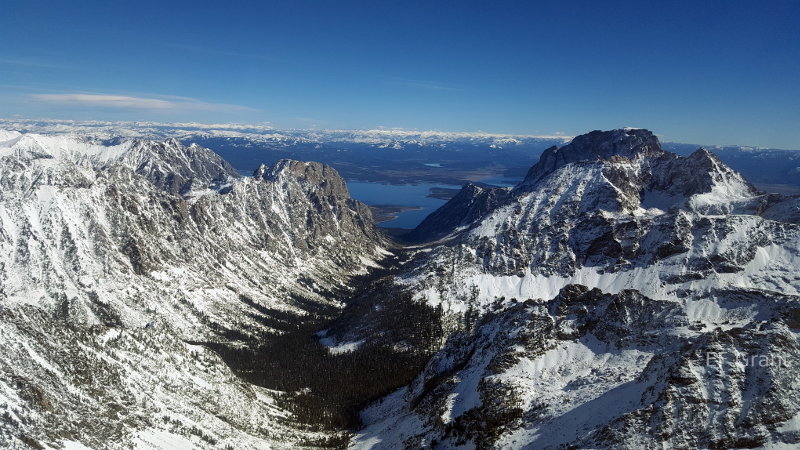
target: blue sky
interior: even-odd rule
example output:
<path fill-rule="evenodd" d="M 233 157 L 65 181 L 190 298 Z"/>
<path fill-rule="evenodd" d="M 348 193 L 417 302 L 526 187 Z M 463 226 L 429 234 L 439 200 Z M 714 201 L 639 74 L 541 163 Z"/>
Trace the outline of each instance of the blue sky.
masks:
<path fill-rule="evenodd" d="M 665 140 L 703 144 L 738 144 L 800 149 L 800 1 L 777 1 L 607 2 L 587 1 L 518 2 L 304 1 L 149 2 L 3 0 L 0 18 L 0 117 L 270 123 L 277 127 L 310 128 L 368 128 L 381 127 L 532 134 L 578 134 L 589 130 L 633 126 L 651 128 Z"/>

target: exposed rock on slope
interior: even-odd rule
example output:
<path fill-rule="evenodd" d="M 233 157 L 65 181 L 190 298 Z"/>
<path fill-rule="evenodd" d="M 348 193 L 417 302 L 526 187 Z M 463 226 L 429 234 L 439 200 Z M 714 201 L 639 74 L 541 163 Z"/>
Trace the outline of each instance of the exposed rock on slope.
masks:
<path fill-rule="evenodd" d="M 644 448 L 662 445 L 700 447 L 749 447 L 773 443 L 798 444 L 800 436 L 793 424 L 800 410 L 796 401 L 800 388 L 794 377 L 800 368 L 800 352 L 795 333 L 781 317 L 797 303 L 797 297 L 780 299 L 750 298 L 756 302 L 769 302 L 776 312 L 760 321 L 726 331 L 718 329 L 700 333 L 692 332 L 690 319 L 679 303 L 649 299 L 630 289 L 613 295 L 571 284 L 551 301 L 528 300 L 485 315 L 470 334 L 455 334 L 414 383 L 367 409 L 362 415 L 368 425 L 354 443 L 356 447 L 390 448 L 400 444 L 413 447 L 439 446 L 449 448 L 472 444 L 480 448 L 532 448 L 583 447 Z"/>

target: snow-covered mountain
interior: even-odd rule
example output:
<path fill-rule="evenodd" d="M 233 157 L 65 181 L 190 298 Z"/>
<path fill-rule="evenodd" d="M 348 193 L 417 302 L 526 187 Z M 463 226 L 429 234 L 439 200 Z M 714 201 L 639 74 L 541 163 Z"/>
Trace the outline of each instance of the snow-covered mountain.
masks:
<path fill-rule="evenodd" d="M 420 296 L 458 306 L 477 287 L 480 300 L 490 303 L 499 297 L 525 297 L 532 293 L 552 299 L 563 286 L 576 282 L 614 292 L 628 288 L 645 289 L 647 294 L 660 298 L 675 298 L 678 292 L 723 286 L 738 287 L 761 287 L 773 276 L 770 286 L 795 294 L 799 275 L 791 269 L 796 260 L 798 198 L 761 194 L 737 173 L 726 167 L 713 154 L 701 149 L 685 158 L 661 150 L 651 133 L 644 130 L 620 130 L 581 136 L 565 147 L 549 149 L 523 182 L 514 188 L 479 189 L 469 186 L 441 209 L 456 211 L 456 205 L 480 205 L 485 214 L 473 214 L 468 207 L 462 219 L 447 223 L 448 228 L 421 223 L 437 237 L 444 235 L 445 242 L 426 254 L 423 262 L 405 278 L 409 284 L 422 289 Z M 430 273 L 445 273 L 447 289 L 438 289 L 442 276 L 430 277 Z M 759 254 L 774 251 L 778 253 L 762 259 Z M 561 158 L 563 162 L 553 165 L 550 161 Z M 615 145 L 610 151 L 599 145 Z M 462 282 L 449 282 L 452 276 Z"/>
<path fill-rule="evenodd" d="M 323 164 L 284 161 L 273 167 L 262 167 L 251 177 L 242 178 L 210 150 L 169 140 L 165 142 L 131 141 L 108 147 L 69 136 L 54 137 L 4 132 L 0 138 L 0 345 L 0 447 L 58 446 L 73 441 L 95 448 L 125 447 L 129 444 L 172 446 L 260 448 L 266 445 L 292 445 L 315 436 L 286 426 L 288 413 L 274 405 L 273 393 L 239 380 L 215 353 L 198 344 L 213 342 L 242 345 L 274 332 L 270 320 L 276 311 L 287 317 L 305 315 L 313 302 L 337 306 L 331 292 L 348 292 L 349 280 L 386 255 L 385 241 L 375 230 L 367 206 L 350 199 L 343 179 Z"/>
<path fill-rule="evenodd" d="M 79 137 L 72 135 L 51 135 L 25 134 L 0 130 L 0 156 L 15 156 L 26 159 L 45 159 L 50 158 L 69 161 L 80 166 L 100 169 L 104 169 L 116 164 L 123 165 L 144 177 L 158 187 L 173 192 L 189 191 L 194 183 L 204 188 L 214 183 L 223 184 L 231 179 L 238 178 L 239 174 L 233 167 L 215 153 L 196 145 L 184 146 L 173 137 L 161 142 L 134 140 L 127 140 L 117 145 L 106 145 L 87 137 Z"/>
<path fill-rule="evenodd" d="M 470 184 L 408 236 L 416 243 L 400 248 L 375 230 L 368 207 L 350 198 L 343 178 L 325 164 L 284 160 L 243 177 L 209 149 L 170 140 L 0 132 L 0 349 L 0 446 L 15 448 L 251 448 L 343 445 L 347 431 L 329 429 L 388 391 L 361 412 L 362 426 L 349 444 L 357 448 L 751 447 L 800 445 L 800 271 L 800 197 L 764 194 L 710 152 L 701 149 L 681 157 L 664 150 L 653 133 L 639 128 L 592 132 L 546 150 L 518 186 L 503 189 Z M 259 380 L 275 380 L 282 392 L 255 385 Z M 322 418 L 318 426 L 296 420 L 301 412 L 306 419 Z"/>
<path fill-rule="evenodd" d="M 361 413 L 366 425 L 354 441 L 356 447 L 392 448 L 397 446 L 537 448 L 558 447 L 742 447 L 800 444 L 800 406 L 797 376 L 800 371 L 800 271 L 799 198 L 763 194 L 709 152 L 701 149 L 684 158 L 663 150 L 655 136 L 647 130 L 623 129 L 577 136 L 568 146 L 549 148 L 516 188 L 488 189 L 469 186 L 416 229 L 417 241 L 427 236 L 437 242 L 421 247 L 398 282 L 423 303 L 441 306 L 450 322 L 461 324 L 414 382 Z"/>

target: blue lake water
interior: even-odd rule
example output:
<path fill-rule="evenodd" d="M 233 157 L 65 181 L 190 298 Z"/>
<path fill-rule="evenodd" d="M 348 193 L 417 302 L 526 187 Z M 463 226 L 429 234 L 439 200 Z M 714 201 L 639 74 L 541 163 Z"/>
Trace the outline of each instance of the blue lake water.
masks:
<path fill-rule="evenodd" d="M 432 212 L 442 205 L 447 201 L 429 197 L 430 191 L 434 187 L 454 189 L 460 189 L 462 186 L 443 184 L 421 183 L 414 185 L 395 185 L 358 181 L 347 180 L 347 185 L 352 197 L 369 205 L 398 205 L 423 208 L 422 209 L 400 212 L 397 219 L 378 224 L 383 227 L 414 228 Z"/>
<path fill-rule="evenodd" d="M 401 185 L 351 180 L 346 180 L 351 197 L 370 205 L 392 205 L 421 208 L 422 209 L 404 211 L 399 213 L 396 219 L 380 223 L 380 227 L 401 228 L 414 228 L 420 223 L 431 213 L 447 202 L 445 200 L 429 197 L 432 188 L 459 189 L 463 186 L 450 184 L 432 183 L 405 184 Z M 497 176 L 480 180 L 480 182 L 497 186 L 515 186 L 520 180 L 501 176 Z M 254 170 L 245 170 L 239 169 L 239 173 L 243 176 L 252 176 Z M 444 167 L 440 163 L 433 164 L 426 164 L 431 167 Z"/>

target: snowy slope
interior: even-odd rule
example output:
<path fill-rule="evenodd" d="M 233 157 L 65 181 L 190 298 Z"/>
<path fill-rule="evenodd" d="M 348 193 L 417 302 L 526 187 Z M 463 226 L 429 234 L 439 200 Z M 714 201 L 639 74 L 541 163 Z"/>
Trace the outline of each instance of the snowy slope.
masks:
<path fill-rule="evenodd" d="M 650 299 L 630 290 L 612 295 L 573 284 L 549 301 L 538 300 L 519 303 L 483 317 L 472 333 L 454 335 L 417 380 L 361 413 L 367 425 L 352 443 L 355 448 L 392 448 L 401 444 L 414 447 L 547 448 L 574 446 L 585 448 L 650 448 L 664 445 L 682 447 L 737 447 L 780 443 L 797 444 L 799 435 L 793 419 L 800 410 L 796 374 L 800 367 L 800 350 L 794 329 L 786 325 L 786 319 L 797 312 L 797 297 L 780 299 L 752 298 L 748 300 L 773 303 L 774 312 L 735 330 L 699 330 L 678 303 Z"/>

